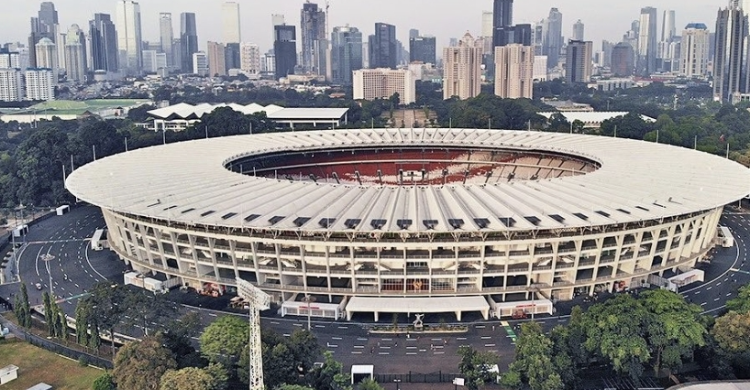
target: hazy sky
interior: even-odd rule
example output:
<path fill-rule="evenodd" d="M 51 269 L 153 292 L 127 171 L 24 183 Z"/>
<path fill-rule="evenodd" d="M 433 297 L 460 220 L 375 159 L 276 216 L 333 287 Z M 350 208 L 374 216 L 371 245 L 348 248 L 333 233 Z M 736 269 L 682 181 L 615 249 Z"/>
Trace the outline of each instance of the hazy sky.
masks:
<path fill-rule="evenodd" d="M 492 9 L 492 0 L 330 0 L 330 27 L 347 24 L 359 28 L 366 36 L 373 32 L 375 22 L 384 22 L 396 25 L 399 39 L 408 43 L 408 29 L 417 27 L 423 35 L 438 36 L 438 47 L 446 45 L 451 37 L 461 37 L 467 30 L 476 35 L 481 27 L 481 11 Z M 718 9 L 728 4 L 728 0 L 648 0 L 640 2 L 621 0 L 515 0 L 514 23 L 531 23 L 545 18 L 551 7 L 558 7 L 563 14 L 563 34 L 568 37 L 576 20 L 581 19 L 585 25 L 585 39 L 595 41 L 595 47 L 601 39 L 619 41 L 633 19 L 637 19 L 642 6 L 657 7 L 661 27 L 662 10 L 676 9 L 678 35 L 687 22 L 703 22 L 713 31 Z M 204 49 L 207 41 L 221 41 L 221 0 L 141 0 L 143 40 L 158 41 L 158 12 L 173 12 L 175 36 L 179 33 L 179 12 L 196 12 L 200 47 Z M 258 43 L 264 52 L 272 46 L 271 14 L 285 14 L 287 24 L 299 25 L 302 0 L 235 0 L 241 4 L 243 41 Z M 36 15 L 40 1 L 24 0 L 0 0 L 4 6 L 0 18 L 0 42 L 26 41 L 29 31 L 29 18 Z M 67 27 L 75 22 L 88 31 L 87 23 L 95 12 L 113 13 L 115 0 L 55 0 L 61 25 Z M 322 6 L 326 3 L 321 0 L 317 4 Z"/>

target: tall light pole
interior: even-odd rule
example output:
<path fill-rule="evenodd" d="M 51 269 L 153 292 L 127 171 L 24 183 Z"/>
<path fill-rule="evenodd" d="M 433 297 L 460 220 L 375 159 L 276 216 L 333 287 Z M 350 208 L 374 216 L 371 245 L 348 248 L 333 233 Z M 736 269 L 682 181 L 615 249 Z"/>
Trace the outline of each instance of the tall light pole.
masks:
<path fill-rule="evenodd" d="M 307 314 L 307 326 L 309 333 L 311 330 L 311 303 L 315 301 L 315 297 L 311 296 L 307 293 L 304 298 L 304 302 L 306 302 Z"/>
<path fill-rule="evenodd" d="M 248 346 L 249 360 L 249 368 L 248 377 L 250 390 L 264 390 L 263 374 L 262 349 L 259 310 L 267 310 L 270 306 L 270 296 L 247 281 L 240 279 L 236 279 L 238 291 L 238 296 L 249 302 L 249 313 L 248 317 L 249 325 L 249 342 Z"/>

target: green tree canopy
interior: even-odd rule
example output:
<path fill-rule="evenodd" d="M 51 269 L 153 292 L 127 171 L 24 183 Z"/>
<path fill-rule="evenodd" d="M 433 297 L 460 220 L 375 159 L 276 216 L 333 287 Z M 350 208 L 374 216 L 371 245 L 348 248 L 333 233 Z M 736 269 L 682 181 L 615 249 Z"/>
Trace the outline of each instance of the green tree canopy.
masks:
<path fill-rule="evenodd" d="M 208 326 L 205 329 L 199 340 L 201 353 L 209 362 L 220 363 L 228 367 L 233 366 L 240 358 L 243 349 L 248 344 L 249 336 L 249 328 L 246 320 L 236 316 L 228 315 L 220 317 Z"/>
<path fill-rule="evenodd" d="M 744 353 L 750 351 L 750 313 L 744 313 L 730 312 L 727 314 L 717 318 L 711 332 L 721 349 L 731 354 Z"/>
<path fill-rule="evenodd" d="M 727 301 L 726 307 L 729 311 L 733 311 L 741 314 L 750 312 L 750 285 L 747 285 L 740 288 L 736 297 Z"/>
<path fill-rule="evenodd" d="M 188 367 L 177 370 L 168 370 L 161 376 L 159 390 L 215 390 L 216 386 L 214 377 L 203 369 L 192 367 Z"/>
<path fill-rule="evenodd" d="M 514 362 L 510 364 L 509 371 L 513 374 L 503 379 L 503 383 L 507 386 L 519 389 L 526 386 L 533 390 L 559 390 L 565 387 L 553 360 L 553 343 L 543 332 L 541 326 L 534 321 L 521 325 L 521 333 L 516 345 L 516 356 Z"/>
<path fill-rule="evenodd" d="M 458 368 L 460 373 L 464 376 L 466 387 L 470 390 L 477 390 L 486 384 L 494 379 L 491 371 L 494 366 L 498 364 L 499 357 L 495 354 L 490 352 L 481 352 L 476 350 L 470 346 L 460 346 L 458 352 L 460 359 Z"/>
<path fill-rule="evenodd" d="M 176 368 L 176 364 L 169 350 L 163 347 L 163 340 L 160 334 L 153 336 L 146 336 L 141 341 L 131 342 L 122 347 L 114 358 L 114 369 L 112 373 L 114 380 L 119 390 L 154 390 L 159 389 L 162 375 L 169 370 Z"/>

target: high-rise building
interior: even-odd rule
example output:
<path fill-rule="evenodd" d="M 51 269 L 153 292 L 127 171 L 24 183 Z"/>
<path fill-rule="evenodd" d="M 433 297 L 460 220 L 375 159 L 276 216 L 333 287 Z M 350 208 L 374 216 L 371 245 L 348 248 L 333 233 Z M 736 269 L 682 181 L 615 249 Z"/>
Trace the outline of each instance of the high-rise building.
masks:
<path fill-rule="evenodd" d="M 462 100 L 471 98 L 477 96 L 481 91 L 482 64 L 483 46 L 481 41 L 477 41 L 467 32 L 457 47 L 452 47 L 444 48 L 443 53 L 443 64 L 444 72 L 443 85 L 444 99 L 449 99 L 454 96 L 458 96 Z"/>
<path fill-rule="evenodd" d="M 562 26 L 562 13 L 556 8 L 552 8 L 549 13 L 549 15 L 545 22 L 545 44 L 542 54 L 548 56 L 548 68 L 553 68 L 557 66 L 563 45 Z"/>
<path fill-rule="evenodd" d="M 677 36 L 676 31 L 676 27 L 675 20 L 676 14 L 674 10 L 665 10 L 663 13 L 663 19 L 661 35 L 661 42 L 670 42 Z"/>
<path fill-rule="evenodd" d="M 24 73 L 26 100 L 39 101 L 43 101 L 54 100 L 55 97 L 54 92 L 57 76 L 53 74 L 53 70 L 45 68 L 28 68 Z"/>
<path fill-rule="evenodd" d="M 171 13 L 160 13 L 159 19 L 160 33 L 160 41 L 161 51 L 166 54 L 169 67 L 174 67 L 177 63 L 174 54 L 174 39 L 172 15 Z"/>
<path fill-rule="evenodd" d="M 657 12 L 656 8 L 650 7 L 645 7 L 641 9 L 640 24 L 640 29 L 638 39 L 638 52 L 637 50 L 638 59 L 636 72 L 641 75 L 649 75 L 657 70 Z"/>
<path fill-rule="evenodd" d="M 364 100 L 387 99 L 398 93 L 401 104 L 407 105 L 416 102 L 416 86 L 414 74 L 409 69 L 394 69 L 381 68 L 377 69 L 364 69 L 353 71 L 353 98 L 356 100 Z"/>
<path fill-rule="evenodd" d="M 602 66 L 607 67 L 607 68 L 611 67 L 611 61 L 612 51 L 615 45 L 611 42 L 603 39 L 602 44 Z"/>
<path fill-rule="evenodd" d="M 392 25 L 384 23 L 375 23 L 375 34 L 370 36 L 369 43 L 369 48 L 370 52 L 369 59 L 369 68 L 388 68 L 395 69 L 397 64 L 397 56 L 396 27 Z"/>
<path fill-rule="evenodd" d="M 748 34 L 748 19 L 746 13 L 735 3 L 724 9 L 719 10 L 716 23 L 715 52 L 713 66 L 713 74 L 714 78 L 713 87 L 714 99 L 722 101 L 730 101 L 732 94 L 739 92 L 748 92 L 748 77 L 746 69 L 743 65 L 747 54 L 745 41 Z"/>
<path fill-rule="evenodd" d="M 531 99 L 533 96 L 533 74 L 535 57 L 533 47 L 516 44 L 510 44 L 505 46 L 495 47 L 495 95 L 504 98 L 526 98 Z"/>
<path fill-rule="evenodd" d="M 533 36 L 532 26 L 529 24 L 517 24 L 519 25 L 500 27 L 496 28 L 493 37 L 493 47 L 504 46 L 510 44 L 520 44 L 524 46 L 532 46 Z"/>
<path fill-rule="evenodd" d="M 494 20 L 493 15 L 494 15 L 492 11 L 482 11 L 481 27 L 481 31 L 482 37 L 492 37 L 494 26 Z"/>
<path fill-rule="evenodd" d="M 243 73 L 251 75 L 259 74 L 261 71 L 261 56 L 260 47 L 256 44 L 246 42 L 242 42 L 240 47 L 241 59 L 240 69 L 241 69 Z"/>
<path fill-rule="evenodd" d="M 296 39 L 296 31 L 295 26 L 281 25 L 274 26 L 275 32 L 274 47 L 275 69 L 274 75 L 277 80 L 288 76 L 294 73 L 294 69 L 297 64 Z"/>
<path fill-rule="evenodd" d="M 40 5 L 40 9 L 38 12 L 38 19 L 37 17 L 38 28 L 37 32 L 42 32 L 55 33 L 56 27 L 59 23 L 58 14 L 53 3 L 51 2 L 42 2 Z"/>
<path fill-rule="evenodd" d="M 512 25 L 513 17 L 513 0 L 494 0 L 493 13 L 493 29 L 500 27 L 506 27 Z"/>
<path fill-rule="evenodd" d="M 143 66 L 143 71 L 148 74 L 157 73 L 158 69 L 157 58 L 158 51 L 149 49 L 149 50 L 142 50 Z"/>
<path fill-rule="evenodd" d="M 196 22 L 196 17 L 195 13 L 181 13 L 180 18 L 180 38 L 182 62 L 182 72 L 189 72 L 194 71 L 195 67 L 193 65 L 194 63 L 193 56 L 198 50 L 198 42 Z"/>
<path fill-rule="evenodd" d="M 114 24 L 111 20 L 110 15 L 106 14 L 96 13 L 93 20 L 89 21 L 89 34 L 91 55 L 92 63 L 89 65 L 92 71 L 100 70 L 115 73 L 119 71 L 118 65 L 119 61 L 117 32 Z"/>
<path fill-rule="evenodd" d="M 568 44 L 566 52 L 566 82 L 570 84 L 577 83 L 589 83 L 592 73 L 592 62 L 593 42 L 589 41 L 575 41 L 571 40 Z"/>
<path fill-rule="evenodd" d="M 571 40 L 578 41 L 583 41 L 584 39 L 584 31 L 585 27 L 582 21 L 579 19 L 573 26 Z"/>
<path fill-rule="evenodd" d="M 131 0 L 118 0 L 116 5 L 115 20 L 118 41 L 119 59 L 119 69 L 127 74 L 136 75 L 141 73 L 142 63 L 142 43 L 140 6 L 138 2 Z"/>
<path fill-rule="evenodd" d="M 710 39 L 709 31 L 706 25 L 702 23 L 690 23 L 685 28 L 682 34 L 681 45 L 681 55 L 679 71 L 682 76 L 689 77 L 702 77 L 706 75 L 708 70 Z"/>
<path fill-rule="evenodd" d="M 225 43 L 225 61 L 227 70 L 236 69 L 241 69 L 241 43 Z"/>
<path fill-rule="evenodd" d="M 0 69 L 21 69 L 21 57 L 20 52 L 16 51 L 11 51 L 7 49 L 0 49 Z"/>
<path fill-rule="evenodd" d="M 241 41 L 240 7 L 239 3 L 235 2 L 226 2 L 222 4 L 223 37 L 224 43 L 240 43 Z"/>
<path fill-rule="evenodd" d="M 416 38 L 420 36 L 420 33 L 418 29 L 410 29 L 409 32 L 409 38 L 410 40 Z"/>
<path fill-rule="evenodd" d="M 285 19 L 285 15 L 281 14 L 272 14 L 271 16 L 272 32 L 272 36 L 275 41 L 276 34 L 275 27 L 276 26 L 280 25 L 284 25 L 286 24 Z"/>
<path fill-rule="evenodd" d="M 199 51 L 192 54 L 192 73 L 193 73 L 199 76 L 209 76 L 209 70 L 208 57 L 206 53 L 202 51 Z"/>
<path fill-rule="evenodd" d="M 410 62 L 418 62 L 436 64 L 436 38 L 431 36 L 420 36 L 410 39 L 409 46 Z"/>
<path fill-rule="evenodd" d="M 617 76 L 625 77 L 633 75 L 634 67 L 634 49 L 628 42 L 621 42 L 613 47 L 611 57 L 611 72 Z"/>
<path fill-rule="evenodd" d="M 86 80 L 87 65 L 86 60 L 86 41 L 84 33 L 77 24 L 73 24 L 68 30 L 64 47 L 66 62 L 67 79 L 83 84 Z"/>
<path fill-rule="evenodd" d="M 225 47 L 222 43 L 208 41 L 207 46 L 208 74 L 211 76 L 226 76 L 227 73 Z"/>
<path fill-rule="evenodd" d="M 352 85 L 353 71 L 363 69 L 363 47 L 362 34 L 357 28 L 348 26 L 334 28 L 331 36 L 332 50 L 332 82 L 337 84 L 346 85 Z"/>
<path fill-rule="evenodd" d="M 324 71 L 320 68 L 322 64 L 325 68 L 325 58 L 325 49 L 321 49 L 321 46 L 327 46 L 326 27 L 326 15 L 324 10 L 319 8 L 316 3 L 307 2 L 303 4 L 301 12 L 302 67 L 304 71 L 318 75 L 325 75 Z"/>
<path fill-rule="evenodd" d="M 43 38 L 36 44 L 35 48 L 37 63 L 37 67 L 42 68 L 51 69 L 57 76 L 58 64 L 57 45 L 49 38 Z"/>
<path fill-rule="evenodd" d="M 0 68 L 0 101 L 6 102 L 21 101 L 24 99 L 24 91 L 23 78 L 21 70 L 16 68 Z"/>

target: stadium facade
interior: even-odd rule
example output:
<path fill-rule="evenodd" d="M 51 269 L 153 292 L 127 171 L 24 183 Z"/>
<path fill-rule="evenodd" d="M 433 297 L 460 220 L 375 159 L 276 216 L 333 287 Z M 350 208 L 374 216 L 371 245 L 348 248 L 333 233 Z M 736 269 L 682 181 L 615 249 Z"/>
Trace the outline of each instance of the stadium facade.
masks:
<path fill-rule="evenodd" d="M 102 208 L 112 249 L 136 270 L 180 278 L 182 283 L 202 291 L 223 291 L 234 288 L 236 278 L 246 279 L 274 296 L 278 303 L 299 301 L 309 293 L 321 304 L 337 305 L 348 317 L 359 312 L 431 312 L 479 311 L 485 317 L 499 314 L 506 300 L 569 300 L 577 293 L 620 291 L 666 272 L 687 272 L 713 248 L 723 206 L 748 195 L 749 170 L 726 159 L 686 149 L 633 140 L 564 134 L 474 129 L 369 129 L 278 133 L 207 139 L 142 149 L 102 159 L 77 169 L 66 180 L 67 189 L 80 199 Z"/>

